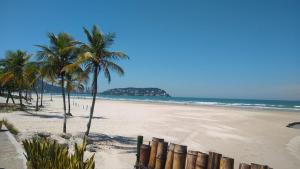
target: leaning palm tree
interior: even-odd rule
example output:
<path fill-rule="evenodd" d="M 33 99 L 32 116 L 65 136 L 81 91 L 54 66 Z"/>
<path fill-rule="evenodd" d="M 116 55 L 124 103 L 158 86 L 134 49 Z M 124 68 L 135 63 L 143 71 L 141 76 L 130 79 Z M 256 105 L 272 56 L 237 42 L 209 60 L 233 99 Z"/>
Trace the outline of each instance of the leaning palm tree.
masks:
<path fill-rule="evenodd" d="M 2 85 L 8 84 L 12 82 L 14 83 L 14 87 L 15 85 L 19 94 L 19 98 L 21 110 L 23 108 L 22 97 L 22 92 L 26 85 L 25 83 L 25 79 L 24 74 L 23 75 L 25 65 L 27 64 L 30 57 L 30 55 L 23 51 L 19 50 L 16 51 L 9 51 L 6 53 L 6 57 L 4 60 L 6 67 L 4 71 L 4 73 L 1 77 L 0 81 L 2 82 Z"/>
<path fill-rule="evenodd" d="M 76 46 L 79 42 L 75 41 L 69 34 L 65 33 L 60 33 L 56 36 L 55 34 L 49 32 L 48 37 L 50 41 L 50 46 L 36 45 L 42 50 L 37 52 L 37 54 L 40 60 L 47 62 L 50 62 L 52 66 L 51 67 L 52 70 L 59 79 L 60 77 L 60 83 L 62 92 L 63 102 L 64 115 L 63 132 L 66 133 L 66 122 L 67 116 L 66 112 L 65 91 L 65 73 L 62 69 L 67 65 L 72 63 L 77 56 L 78 55 Z"/>
<path fill-rule="evenodd" d="M 92 72 L 93 76 L 92 85 L 92 103 L 90 111 L 89 120 L 87 125 L 87 129 L 85 133 L 86 136 L 89 135 L 92 120 L 93 116 L 95 103 L 97 92 L 97 82 L 100 71 L 102 71 L 105 77 L 110 83 L 111 79 L 110 71 L 116 71 L 119 75 L 123 75 L 124 73 L 123 69 L 117 64 L 114 61 L 121 59 L 128 59 L 127 55 L 121 52 L 113 52 L 108 49 L 113 43 L 115 37 L 114 33 L 103 34 L 98 28 L 98 27 L 94 25 L 91 32 L 84 28 L 84 32 L 88 40 L 88 44 L 82 44 L 81 46 L 82 52 L 79 56 L 77 61 L 73 64 L 68 66 L 67 69 L 71 70 L 78 66 L 82 64 L 85 68 L 85 70 Z"/>

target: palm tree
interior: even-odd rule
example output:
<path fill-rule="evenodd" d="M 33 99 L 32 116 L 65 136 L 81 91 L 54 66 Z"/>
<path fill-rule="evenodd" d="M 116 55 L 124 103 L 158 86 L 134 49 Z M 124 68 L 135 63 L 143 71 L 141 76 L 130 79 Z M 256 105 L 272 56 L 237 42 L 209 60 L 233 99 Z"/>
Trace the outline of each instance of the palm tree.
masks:
<path fill-rule="evenodd" d="M 66 87 L 68 99 L 68 113 L 66 113 L 70 116 L 72 116 L 71 112 L 70 111 L 70 93 L 73 91 L 83 91 L 84 89 L 84 84 L 86 84 L 88 79 L 88 73 L 83 70 L 82 69 L 81 67 L 77 67 L 77 69 L 76 69 L 71 72 L 66 72 L 66 83 L 67 83 Z"/>
<path fill-rule="evenodd" d="M 27 64 L 26 65 L 24 71 L 24 76 L 26 79 L 26 83 L 28 86 L 30 88 L 34 90 L 36 94 L 36 102 L 35 111 L 38 111 L 39 109 L 39 104 L 38 106 L 39 100 L 37 86 L 38 79 L 39 79 L 41 75 L 40 70 L 39 64 L 36 62 L 31 62 Z"/>
<path fill-rule="evenodd" d="M 63 132 L 66 133 L 66 122 L 67 116 L 66 112 L 65 91 L 65 72 L 62 70 L 66 65 L 71 64 L 78 54 L 78 50 L 76 49 L 76 45 L 80 43 L 76 41 L 68 34 L 66 33 L 60 33 L 56 36 L 55 34 L 49 32 L 48 37 L 50 41 L 50 46 L 36 45 L 42 50 L 37 52 L 37 54 L 40 60 L 51 63 L 52 67 L 51 65 L 52 70 L 59 79 L 60 77 L 60 83 L 62 92 L 63 102 L 64 115 Z"/>
<path fill-rule="evenodd" d="M 3 91 L 4 94 L 4 91 L 7 91 L 7 96 L 6 94 L 7 99 L 6 100 L 6 104 L 8 104 L 10 97 L 13 103 L 14 105 L 15 103 L 14 99 L 13 97 L 11 93 L 11 92 L 15 90 L 16 86 L 14 82 L 15 81 L 11 81 L 11 78 L 7 76 L 7 72 L 8 70 L 7 66 L 8 66 L 6 62 L 7 62 L 6 59 L 1 59 L 0 62 L 0 86 Z"/>
<path fill-rule="evenodd" d="M 13 82 L 17 88 L 17 90 L 19 93 L 19 98 L 21 110 L 23 108 L 22 97 L 22 91 L 25 87 L 25 78 L 23 75 L 25 65 L 27 64 L 30 57 L 30 55 L 23 51 L 19 50 L 15 51 L 9 51 L 6 53 L 6 57 L 4 61 L 6 65 L 6 67 L 4 71 L 4 73 L 1 78 L 2 85 L 9 84 L 7 83 Z"/>
<path fill-rule="evenodd" d="M 56 83 L 57 76 L 56 73 L 56 65 L 52 65 L 55 63 L 50 60 L 52 59 L 47 59 L 49 60 L 45 60 L 42 62 L 41 71 L 43 78 L 48 82 L 50 82 L 52 87 L 53 87 L 53 84 Z M 50 101 L 54 101 L 52 99 L 52 91 L 51 93 L 50 92 L 51 96 L 51 97 Z"/>
<path fill-rule="evenodd" d="M 100 71 L 104 73 L 105 79 L 106 77 L 109 83 L 111 80 L 110 70 L 117 72 L 119 75 L 123 75 L 124 73 L 123 69 L 117 64 L 114 61 L 121 59 L 128 59 L 127 55 L 121 52 L 114 52 L 107 50 L 113 43 L 115 37 L 114 33 L 103 34 L 98 28 L 98 27 L 94 25 L 91 32 L 84 28 L 84 32 L 88 40 L 88 44 L 82 44 L 81 46 L 82 52 L 78 58 L 78 60 L 73 64 L 68 66 L 67 69 L 73 69 L 77 66 L 83 64 L 86 70 L 92 72 L 93 76 L 92 87 L 92 103 L 90 111 L 89 120 L 87 125 L 87 129 L 84 135 L 88 136 L 90 131 L 91 123 L 93 116 L 95 103 L 97 92 L 97 82 Z"/>

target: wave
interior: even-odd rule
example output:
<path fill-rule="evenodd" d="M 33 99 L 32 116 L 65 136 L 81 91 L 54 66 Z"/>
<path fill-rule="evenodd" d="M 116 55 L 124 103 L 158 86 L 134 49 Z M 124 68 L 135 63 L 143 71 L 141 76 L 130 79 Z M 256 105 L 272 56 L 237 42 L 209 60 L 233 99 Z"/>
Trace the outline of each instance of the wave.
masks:
<path fill-rule="evenodd" d="M 179 104 L 182 105 L 193 105 L 214 106 L 235 107 L 252 108 L 261 109 L 284 110 L 300 111 L 300 102 L 298 101 L 281 101 L 275 100 L 277 101 L 267 100 L 256 100 L 234 99 L 216 99 L 194 98 L 172 97 L 159 97 L 127 96 L 97 96 L 97 99 L 104 100 L 130 101 L 140 102 L 153 103 Z M 90 95 L 82 94 L 84 95 L 75 95 L 71 96 L 71 98 L 75 98 L 90 99 L 93 97 Z"/>

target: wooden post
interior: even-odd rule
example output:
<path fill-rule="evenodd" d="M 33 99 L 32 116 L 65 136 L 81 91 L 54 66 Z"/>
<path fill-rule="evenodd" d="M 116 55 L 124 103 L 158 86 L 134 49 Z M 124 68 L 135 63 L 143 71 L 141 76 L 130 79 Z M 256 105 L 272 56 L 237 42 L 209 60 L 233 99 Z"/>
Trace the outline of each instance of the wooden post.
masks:
<path fill-rule="evenodd" d="M 143 143 L 143 136 L 137 136 L 137 152 L 136 157 L 137 155 L 137 165 L 139 163 L 140 157 L 140 148 Z"/>
<path fill-rule="evenodd" d="M 155 169 L 164 169 L 165 165 L 166 159 L 167 154 L 168 142 L 159 142 L 157 148 L 156 158 Z"/>
<path fill-rule="evenodd" d="M 140 148 L 140 153 L 139 166 L 142 167 L 146 167 L 148 165 L 150 153 L 150 146 L 145 144 L 142 144 Z"/>
<path fill-rule="evenodd" d="M 196 169 L 207 169 L 208 161 L 208 156 L 209 158 L 208 154 L 200 152 L 198 152 L 197 156 L 196 165 Z"/>
<path fill-rule="evenodd" d="M 234 169 L 234 159 L 226 157 L 222 157 L 220 163 L 220 169 Z"/>
<path fill-rule="evenodd" d="M 256 163 L 251 163 L 251 169 L 268 169 L 269 167 L 265 165 L 255 164 Z"/>
<path fill-rule="evenodd" d="M 174 150 L 175 144 L 171 143 L 170 143 L 168 148 L 167 157 L 166 163 L 165 165 L 165 169 L 172 169 L 173 167 L 173 162 Z"/>
<path fill-rule="evenodd" d="M 206 169 L 219 169 L 220 165 L 220 160 L 222 156 L 223 155 L 213 152 L 209 152 L 208 168 Z"/>
<path fill-rule="evenodd" d="M 185 169 L 186 156 L 187 150 L 187 146 L 179 145 L 175 145 L 174 151 L 173 164 L 173 168 L 171 169 Z"/>
<path fill-rule="evenodd" d="M 239 168 L 240 169 L 251 169 L 251 165 L 244 163 L 240 163 Z"/>
<path fill-rule="evenodd" d="M 196 168 L 196 164 L 197 156 L 198 152 L 196 151 L 188 151 L 187 157 L 186 160 L 186 165 L 185 169 L 194 169 Z"/>
<path fill-rule="evenodd" d="M 157 150 L 158 142 L 163 142 L 164 140 L 165 139 L 161 139 L 153 137 L 152 139 L 151 148 L 150 157 L 149 161 L 148 166 L 149 169 L 154 169 L 155 167 L 156 160 L 156 156 Z"/>

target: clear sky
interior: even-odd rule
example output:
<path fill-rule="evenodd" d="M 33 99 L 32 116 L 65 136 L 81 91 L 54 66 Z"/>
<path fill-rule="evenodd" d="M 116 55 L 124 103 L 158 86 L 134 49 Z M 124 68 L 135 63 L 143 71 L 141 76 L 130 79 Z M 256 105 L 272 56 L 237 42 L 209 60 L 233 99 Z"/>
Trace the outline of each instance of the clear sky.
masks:
<path fill-rule="evenodd" d="M 57 33 L 63 31 L 71 34 L 80 41 L 87 42 L 82 30 L 83 26 L 90 28 L 96 23 L 105 32 L 114 32 L 118 35 L 112 50 L 120 50 L 128 54 L 131 59 L 120 63 L 126 71 L 125 77 L 114 76 L 110 85 L 100 75 L 99 86 L 101 90 L 117 87 L 157 87 L 165 89 L 173 96 L 211 97 L 226 98 L 247 98 L 300 100 L 300 0 L 238 0 L 234 1 L 168 0 L 152 0 L 68 1 L 58 0 L 40 1 L 28 1 L 0 0 L 0 59 L 4 56 L 6 50 L 22 49 L 32 53 L 38 50 L 34 44 L 49 44 L 45 33 L 50 32 Z"/>

